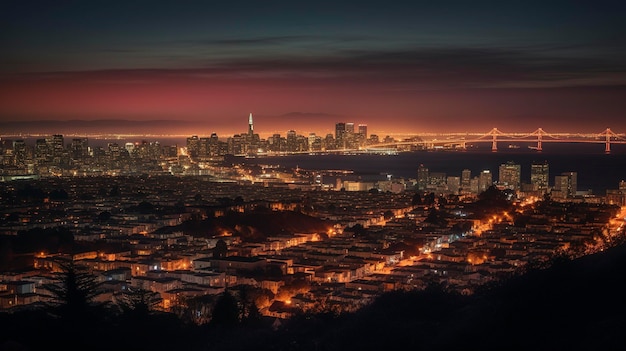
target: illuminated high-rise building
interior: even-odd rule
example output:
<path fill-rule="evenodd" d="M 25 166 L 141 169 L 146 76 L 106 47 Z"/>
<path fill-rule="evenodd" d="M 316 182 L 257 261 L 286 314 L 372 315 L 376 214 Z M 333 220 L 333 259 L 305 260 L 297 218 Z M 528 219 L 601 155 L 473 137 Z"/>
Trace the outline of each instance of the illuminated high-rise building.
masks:
<path fill-rule="evenodd" d="M 345 127 L 346 133 L 354 134 L 355 130 L 354 125 L 354 123 L 350 122 L 346 123 L 345 122 Z"/>
<path fill-rule="evenodd" d="M 547 190 L 549 185 L 549 167 L 548 163 L 544 161 L 545 162 L 533 162 L 531 165 L 530 182 L 534 189 L 538 190 L 543 191 Z"/>
<path fill-rule="evenodd" d="M 359 146 L 365 146 L 367 139 L 367 125 L 365 124 L 360 124 L 358 125 L 357 142 Z"/>
<path fill-rule="evenodd" d="M 251 112 L 249 116 L 248 129 L 248 134 L 251 138 L 254 133 L 253 120 L 252 114 Z"/>
<path fill-rule="evenodd" d="M 322 147 L 322 138 L 314 133 L 309 133 L 309 135 L 307 139 L 308 149 L 310 151 L 321 151 Z"/>
<path fill-rule="evenodd" d="M 80 163 L 84 161 L 88 156 L 88 138 L 73 138 L 70 147 L 70 155 L 72 162 L 76 163 Z"/>
<path fill-rule="evenodd" d="M 429 175 L 429 171 L 427 167 L 426 167 L 422 164 L 420 164 L 417 171 L 417 186 L 418 190 L 426 190 L 430 182 Z"/>
<path fill-rule="evenodd" d="M 503 186 L 509 189 L 515 190 L 519 190 L 521 185 L 521 165 L 517 164 L 512 161 L 507 162 L 499 166 L 499 179 L 498 183 Z"/>
<path fill-rule="evenodd" d="M 201 137 L 199 140 L 199 146 L 198 157 L 200 158 L 204 158 L 208 156 L 209 151 L 209 138 L 207 137 Z"/>
<path fill-rule="evenodd" d="M 373 145 L 378 144 L 380 141 L 378 135 L 374 134 L 371 134 L 368 140 L 368 144 Z"/>
<path fill-rule="evenodd" d="M 346 148 L 353 149 L 357 147 L 356 142 L 356 137 L 354 123 L 350 122 L 346 122 L 348 123 L 345 123 L 344 146 Z"/>
<path fill-rule="evenodd" d="M 64 149 L 64 139 L 63 135 L 56 134 L 51 137 L 45 139 L 47 145 L 48 151 L 47 149 L 48 154 L 51 159 L 53 165 L 61 165 Z"/>
<path fill-rule="evenodd" d="M 330 133 L 328 133 L 325 138 L 324 141 L 324 146 L 325 150 L 333 150 L 336 148 L 335 143 L 335 139 L 334 139 L 332 134 Z"/>
<path fill-rule="evenodd" d="M 274 133 L 271 137 L 268 138 L 268 147 L 270 151 L 277 152 L 281 152 L 285 151 L 285 139 L 281 137 L 282 136 L 278 133 Z"/>
<path fill-rule="evenodd" d="M 446 179 L 446 184 L 449 192 L 453 194 L 458 194 L 460 193 L 461 185 L 461 181 L 460 177 L 456 176 L 448 176 Z"/>
<path fill-rule="evenodd" d="M 287 132 L 286 141 L 286 148 L 288 152 L 294 152 L 298 150 L 298 146 L 297 135 L 295 130 L 290 130 Z"/>
<path fill-rule="evenodd" d="M 469 189 L 468 188 L 470 187 L 471 179 L 471 170 L 467 169 L 464 169 L 461 174 L 461 187 Z"/>
<path fill-rule="evenodd" d="M 198 157 L 200 152 L 200 140 L 198 136 L 194 135 L 195 136 L 188 137 L 186 141 L 187 153 L 190 157 L 194 158 L 194 159 Z"/>
<path fill-rule="evenodd" d="M 577 189 L 577 172 L 564 172 L 559 175 L 555 176 L 555 183 L 553 188 L 552 193 L 556 197 L 568 198 L 576 195 Z"/>
<path fill-rule="evenodd" d="M 345 141 L 346 127 L 346 123 L 342 122 L 340 122 L 335 124 L 335 144 L 336 148 L 340 149 L 345 148 Z"/>
<path fill-rule="evenodd" d="M 365 124 L 359 124 L 358 127 L 358 134 L 363 135 L 363 136 L 366 140 L 367 136 L 367 125 Z"/>
<path fill-rule="evenodd" d="M 27 156 L 26 151 L 26 144 L 24 140 L 17 140 L 13 142 L 13 151 L 15 159 L 15 165 L 18 167 L 24 167 L 26 164 L 26 160 Z"/>
<path fill-rule="evenodd" d="M 478 192 L 483 192 L 488 189 L 492 184 L 493 186 L 493 180 L 492 173 L 488 170 L 484 170 L 479 174 L 478 185 Z"/>
<path fill-rule="evenodd" d="M 208 144 L 208 156 L 211 157 L 215 157 L 220 155 L 220 151 L 219 147 L 220 142 L 217 134 L 216 133 L 212 133 L 209 139 Z"/>

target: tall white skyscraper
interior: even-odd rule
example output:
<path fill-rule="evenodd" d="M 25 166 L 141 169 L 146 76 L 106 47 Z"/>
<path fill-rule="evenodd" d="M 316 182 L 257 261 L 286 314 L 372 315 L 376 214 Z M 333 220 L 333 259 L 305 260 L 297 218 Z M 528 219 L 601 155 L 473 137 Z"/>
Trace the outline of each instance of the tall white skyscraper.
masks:
<path fill-rule="evenodd" d="M 252 113 L 250 113 L 249 118 L 249 124 L 248 133 L 251 137 L 253 135 L 254 131 L 253 124 L 253 120 Z"/>

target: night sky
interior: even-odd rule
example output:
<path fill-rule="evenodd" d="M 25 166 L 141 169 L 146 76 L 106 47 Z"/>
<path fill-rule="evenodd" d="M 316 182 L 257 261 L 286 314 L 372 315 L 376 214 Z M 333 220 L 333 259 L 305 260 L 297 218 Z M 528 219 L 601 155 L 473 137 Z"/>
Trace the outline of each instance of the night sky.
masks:
<path fill-rule="evenodd" d="M 207 135 L 214 131 L 221 135 L 246 132 L 248 113 L 254 113 L 256 131 L 265 134 L 293 129 L 302 134 L 331 132 L 338 121 L 368 124 L 369 133 L 465 132 L 487 132 L 495 126 L 504 131 L 531 132 L 540 127 L 551 132 L 600 132 L 609 127 L 616 133 L 626 133 L 626 1 L 614 1 L 348 1 L 30 1 L 3 1 L 0 10 L 0 126 L 8 131 L 13 125 L 34 129 L 39 122 L 28 125 L 23 121 L 120 119 L 127 120 L 174 120 L 182 122 L 166 131 L 146 129 L 150 133 L 168 132 Z"/>

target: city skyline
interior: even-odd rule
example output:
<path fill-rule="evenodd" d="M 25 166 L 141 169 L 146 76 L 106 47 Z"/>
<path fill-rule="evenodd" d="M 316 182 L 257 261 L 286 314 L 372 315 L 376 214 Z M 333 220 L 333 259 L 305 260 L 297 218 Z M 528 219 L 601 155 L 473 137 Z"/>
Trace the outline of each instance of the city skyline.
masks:
<path fill-rule="evenodd" d="M 111 128 L 123 122 L 162 121 L 161 127 L 146 131 L 148 135 L 169 132 L 189 135 L 215 132 L 222 136 L 245 132 L 244 116 L 253 113 L 260 130 L 285 133 L 288 129 L 329 134 L 338 120 L 366 124 L 370 133 L 386 134 L 453 131 L 486 132 L 494 127 L 507 131 L 531 131 L 537 128 L 561 132 L 600 131 L 608 127 L 617 133 L 624 133 L 626 72 L 624 42 L 623 3 L 607 1 L 584 4 L 558 1 L 509 4 L 490 2 L 464 2 L 393 4 L 374 2 L 296 4 L 276 1 L 262 6 L 249 2 L 218 4 L 190 1 L 182 5 L 167 2 L 95 3 L 68 2 L 61 4 L 38 2 L 8 4 L 2 16 L 2 41 L 5 51 L 0 76 L 0 125 L 4 131 L 15 129 L 27 133 L 51 120 L 59 126 L 77 121 L 108 120 Z"/>

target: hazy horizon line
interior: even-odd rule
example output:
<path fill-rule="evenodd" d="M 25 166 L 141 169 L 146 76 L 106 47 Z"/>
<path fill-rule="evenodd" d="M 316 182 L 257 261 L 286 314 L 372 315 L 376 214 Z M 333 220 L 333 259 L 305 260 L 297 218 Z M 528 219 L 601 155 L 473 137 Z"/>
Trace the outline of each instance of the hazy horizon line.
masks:
<path fill-rule="evenodd" d="M 248 130 L 236 131 L 229 127 L 213 128 L 212 132 L 208 132 L 206 127 L 196 128 L 204 130 L 190 130 L 194 125 L 201 125 L 202 121 L 187 120 L 161 119 L 134 120 L 122 118 L 102 118 L 93 120 L 83 119 L 53 119 L 0 121 L 0 128 L 5 129 L 0 133 L 0 137 L 32 137 L 57 134 L 72 136 L 99 137 L 99 136 L 114 137 L 122 136 L 179 137 L 199 136 L 203 134 L 211 135 L 213 133 L 220 135 L 229 135 L 246 134 Z M 505 128 L 491 126 L 484 129 L 464 130 L 450 130 L 446 131 L 429 129 L 418 131 L 394 130 L 383 130 L 377 129 L 368 131 L 368 136 L 374 134 L 382 138 L 386 136 L 455 135 L 469 134 L 476 135 L 486 135 L 495 128 L 507 134 L 529 134 L 537 131 L 540 127 L 533 130 L 517 131 L 510 131 Z M 549 129 L 545 131 L 551 134 L 600 134 L 608 127 L 604 126 L 595 131 L 568 130 L 553 131 Z M 303 135 L 313 133 L 319 136 L 330 134 L 334 135 L 335 127 L 334 123 L 328 127 L 309 130 L 298 134 Z M 260 136 L 267 137 L 277 134 L 285 133 L 293 128 L 278 131 L 275 127 L 264 132 L 254 131 Z M 148 124 L 152 125 L 154 129 L 139 132 L 135 130 L 123 131 L 124 127 L 144 127 Z M 94 131 L 89 129 L 104 127 L 103 123 L 109 124 L 113 122 L 125 124 L 121 126 L 106 126 L 108 130 Z M 166 132 L 157 129 L 168 126 L 172 128 L 172 124 L 179 126 L 177 130 Z M 19 129 L 31 127 L 39 124 L 39 130 L 28 131 Z M 335 123 L 341 123 L 352 119 L 339 120 Z M 73 124 L 80 124 L 72 127 L 68 125 Z M 616 134 L 626 134 L 617 132 L 612 131 Z M 60 127 L 56 130 L 51 129 L 55 127 Z M 70 130 L 72 129 L 85 129 L 83 130 Z"/>

